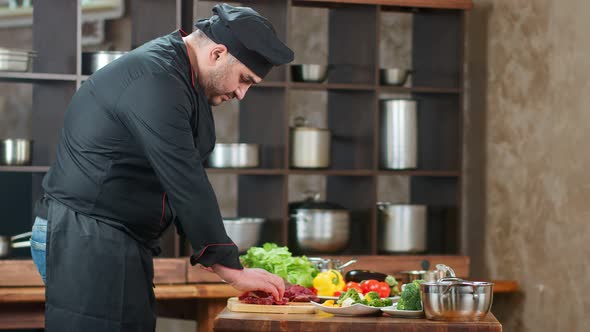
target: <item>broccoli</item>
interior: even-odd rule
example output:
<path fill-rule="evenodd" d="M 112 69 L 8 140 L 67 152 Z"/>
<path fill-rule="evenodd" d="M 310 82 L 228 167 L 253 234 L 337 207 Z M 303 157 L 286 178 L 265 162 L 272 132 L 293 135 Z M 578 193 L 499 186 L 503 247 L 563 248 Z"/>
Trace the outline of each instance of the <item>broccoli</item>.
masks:
<path fill-rule="evenodd" d="M 399 295 L 398 281 L 393 276 L 389 275 L 388 274 L 384 281 L 389 285 L 391 290 L 390 295 L 390 296 L 394 296 Z"/>
<path fill-rule="evenodd" d="M 387 298 L 382 298 L 384 299 L 380 299 L 374 300 L 368 303 L 366 303 L 366 305 L 376 307 L 385 307 L 390 306 L 394 303 L 393 302 L 392 300 Z"/>
<path fill-rule="evenodd" d="M 366 301 L 370 303 L 371 302 L 375 300 L 380 300 L 380 297 L 378 292 L 374 291 L 371 291 L 366 294 L 365 293 L 365 297 Z"/>
<path fill-rule="evenodd" d="M 357 290 L 353 288 L 349 288 L 346 293 L 341 294 L 337 301 L 338 306 L 339 305 L 342 305 L 342 302 L 348 298 L 350 298 L 355 302 L 362 303 L 361 297 L 360 296 Z"/>
<path fill-rule="evenodd" d="M 397 310 L 422 310 L 421 294 L 420 285 L 425 280 L 416 280 L 411 283 L 405 285 L 404 289 L 401 294 L 401 297 L 397 303 Z"/>

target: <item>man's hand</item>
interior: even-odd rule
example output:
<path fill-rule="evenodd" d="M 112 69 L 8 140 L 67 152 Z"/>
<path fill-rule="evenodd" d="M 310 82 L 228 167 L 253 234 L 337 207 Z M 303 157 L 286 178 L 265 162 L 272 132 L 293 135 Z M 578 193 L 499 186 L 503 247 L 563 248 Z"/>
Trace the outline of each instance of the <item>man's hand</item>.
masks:
<path fill-rule="evenodd" d="M 212 266 L 213 271 L 233 287 L 241 291 L 249 291 L 260 290 L 272 294 L 276 300 L 281 300 L 284 294 L 285 289 L 285 285 L 282 278 L 265 270 L 256 268 L 245 268 L 242 270 L 232 269 L 218 264 Z"/>

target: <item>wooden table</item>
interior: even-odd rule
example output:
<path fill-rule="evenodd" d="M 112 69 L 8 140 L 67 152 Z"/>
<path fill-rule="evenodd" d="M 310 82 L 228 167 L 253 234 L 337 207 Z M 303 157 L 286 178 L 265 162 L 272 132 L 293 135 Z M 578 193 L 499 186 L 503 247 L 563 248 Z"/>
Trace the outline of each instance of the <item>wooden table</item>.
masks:
<path fill-rule="evenodd" d="M 276 314 L 242 313 L 234 312 L 224 309 L 215 320 L 214 331 L 218 332 L 229 331 L 249 331 L 256 332 L 279 331 L 332 331 L 336 332 L 355 331 L 364 331 L 379 332 L 383 331 L 394 332 L 416 332 L 420 331 L 445 332 L 502 332 L 502 326 L 491 313 L 481 322 L 443 322 L 420 319 L 395 318 L 386 316 L 374 317 L 340 317 L 325 313 L 309 314 Z"/>

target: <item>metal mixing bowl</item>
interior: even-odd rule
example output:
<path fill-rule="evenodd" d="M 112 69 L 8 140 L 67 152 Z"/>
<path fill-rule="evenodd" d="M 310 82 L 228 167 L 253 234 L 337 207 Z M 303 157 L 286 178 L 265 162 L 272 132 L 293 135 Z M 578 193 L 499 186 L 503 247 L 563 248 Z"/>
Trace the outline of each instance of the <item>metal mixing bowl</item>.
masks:
<path fill-rule="evenodd" d="M 26 165 L 30 165 L 31 161 L 31 155 L 32 141 L 27 139 L 17 139 L 12 138 L 8 139 L 0 140 L 0 165 L 21 166 Z"/>
<path fill-rule="evenodd" d="M 300 82 L 313 82 L 320 83 L 326 80 L 328 72 L 328 65 L 310 64 L 297 64 L 295 65 L 291 65 L 291 73 L 293 81 Z"/>
<path fill-rule="evenodd" d="M 215 146 L 208 159 L 209 167 L 218 168 L 250 168 L 259 166 L 259 152 L 260 148 L 258 144 L 244 143 L 217 143 Z"/>
<path fill-rule="evenodd" d="M 404 85 L 412 71 L 410 70 L 399 68 L 381 68 L 380 71 L 380 81 L 382 85 L 387 85 L 400 86 Z"/>
<path fill-rule="evenodd" d="M 224 218 L 223 220 L 224 226 L 228 235 L 234 242 L 237 246 L 240 253 L 246 252 L 249 248 L 258 244 L 260 237 L 260 232 L 261 226 L 266 220 L 262 218 L 245 218 Z"/>
<path fill-rule="evenodd" d="M 111 62 L 116 59 L 126 54 L 128 52 L 118 51 L 98 51 L 94 52 L 82 52 L 82 75 L 90 75 Z"/>
<path fill-rule="evenodd" d="M 445 278 L 438 282 L 427 282 L 421 284 L 423 307 L 427 319 L 449 321 L 478 321 L 483 319 L 487 315 L 491 308 L 493 299 L 493 283 L 485 282 L 471 282 L 462 280 L 458 278 Z"/>

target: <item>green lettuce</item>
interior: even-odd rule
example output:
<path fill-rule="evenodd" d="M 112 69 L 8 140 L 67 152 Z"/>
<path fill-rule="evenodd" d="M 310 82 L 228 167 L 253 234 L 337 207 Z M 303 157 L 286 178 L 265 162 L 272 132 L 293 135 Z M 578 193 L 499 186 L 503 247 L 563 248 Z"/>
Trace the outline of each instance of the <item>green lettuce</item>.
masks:
<path fill-rule="evenodd" d="M 266 243 L 261 247 L 252 247 L 247 251 L 245 255 L 240 256 L 240 260 L 243 265 L 250 268 L 260 268 L 266 270 L 279 276 L 286 280 L 292 284 L 297 284 L 306 287 L 312 287 L 313 278 L 317 275 L 318 271 L 305 256 L 297 256 L 293 257 L 287 247 L 280 247 L 274 243 Z"/>

